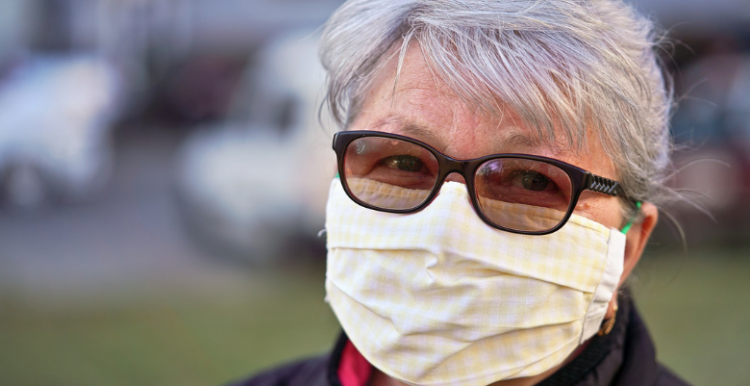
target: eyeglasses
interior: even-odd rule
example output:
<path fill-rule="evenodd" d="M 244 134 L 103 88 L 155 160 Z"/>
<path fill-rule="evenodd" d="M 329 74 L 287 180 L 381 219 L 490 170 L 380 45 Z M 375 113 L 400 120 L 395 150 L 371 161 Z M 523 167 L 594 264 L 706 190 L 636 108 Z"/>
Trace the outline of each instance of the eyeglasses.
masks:
<path fill-rule="evenodd" d="M 566 223 L 575 208 L 581 193 L 588 190 L 613 196 L 626 196 L 619 182 L 602 177 L 561 161 L 545 157 L 521 154 L 497 154 L 469 160 L 456 160 L 441 153 L 425 143 L 400 135 L 370 131 L 346 131 L 334 134 L 333 147 L 337 155 L 339 176 L 347 195 L 359 205 L 374 210 L 393 213 L 411 213 L 423 210 L 436 196 L 449 173 L 457 172 L 464 177 L 472 205 L 481 219 L 490 226 L 510 232 L 531 235 L 542 235 L 556 232 Z"/>

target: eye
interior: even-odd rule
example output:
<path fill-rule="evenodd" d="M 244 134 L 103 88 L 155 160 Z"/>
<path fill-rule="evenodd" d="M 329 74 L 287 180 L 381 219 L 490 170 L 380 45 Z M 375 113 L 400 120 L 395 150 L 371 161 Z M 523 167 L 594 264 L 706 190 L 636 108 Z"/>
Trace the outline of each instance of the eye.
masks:
<path fill-rule="evenodd" d="M 379 162 L 387 167 L 404 171 L 411 172 L 418 172 L 423 170 L 424 164 L 420 158 L 408 155 L 397 155 L 385 158 Z"/>
<path fill-rule="evenodd" d="M 520 185 L 525 189 L 533 191 L 545 191 L 550 185 L 555 183 L 548 178 L 548 177 L 540 173 L 532 171 L 521 172 L 520 181 Z"/>

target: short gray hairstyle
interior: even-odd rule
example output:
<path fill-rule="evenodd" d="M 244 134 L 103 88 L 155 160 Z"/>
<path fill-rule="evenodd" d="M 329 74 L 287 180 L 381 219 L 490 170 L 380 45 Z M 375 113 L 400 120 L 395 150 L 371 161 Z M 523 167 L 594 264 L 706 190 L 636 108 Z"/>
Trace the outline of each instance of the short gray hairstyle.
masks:
<path fill-rule="evenodd" d="M 586 139 L 586 131 L 593 128 L 618 171 L 618 178 L 631 199 L 659 204 L 670 196 L 665 180 L 670 161 L 671 143 L 668 124 L 673 103 L 671 80 L 664 75 L 656 52 L 662 41 L 652 21 L 618 0 L 349 0 L 333 14 L 323 32 L 320 49 L 321 60 L 328 73 L 327 104 L 342 129 L 356 117 L 366 91 L 379 71 L 393 55 L 400 55 L 398 74 L 408 45 L 416 40 L 434 72 L 465 101 L 502 117 L 498 99 L 517 113 L 526 124 L 537 129 L 543 140 L 555 140 L 556 131 L 563 134 L 573 150 L 578 149 Z"/>

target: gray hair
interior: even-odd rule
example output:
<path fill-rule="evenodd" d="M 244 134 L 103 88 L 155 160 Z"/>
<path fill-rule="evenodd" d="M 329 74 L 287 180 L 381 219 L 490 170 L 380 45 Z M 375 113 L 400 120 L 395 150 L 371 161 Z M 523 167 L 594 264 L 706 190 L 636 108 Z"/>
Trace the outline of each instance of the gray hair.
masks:
<path fill-rule="evenodd" d="M 526 124 L 537 129 L 543 140 L 555 140 L 556 129 L 573 149 L 580 149 L 586 138 L 586 131 L 593 128 L 618 171 L 618 178 L 631 199 L 662 204 L 672 192 L 665 185 L 671 150 L 668 124 L 673 103 L 671 80 L 663 74 L 655 51 L 660 43 L 653 22 L 618 0 L 350 0 L 340 7 L 329 20 L 321 40 L 321 60 L 328 73 L 327 103 L 339 125 L 345 128 L 358 112 L 363 96 L 378 72 L 393 55 L 399 55 L 398 75 L 408 44 L 416 39 L 435 73 L 463 100 L 492 113 L 502 115 L 498 99 L 516 112 Z"/>

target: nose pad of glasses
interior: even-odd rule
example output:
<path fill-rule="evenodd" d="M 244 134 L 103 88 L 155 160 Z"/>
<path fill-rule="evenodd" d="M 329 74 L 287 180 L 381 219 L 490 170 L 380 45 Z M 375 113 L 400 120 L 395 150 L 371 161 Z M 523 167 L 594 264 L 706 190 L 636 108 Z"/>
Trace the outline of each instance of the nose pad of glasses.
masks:
<path fill-rule="evenodd" d="M 445 181 L 448 182 L 457 182 L 461 183 L 465 185 L 466 183 L 465 178 L 458 172 L 454 171 L 447 175 Z"/>

